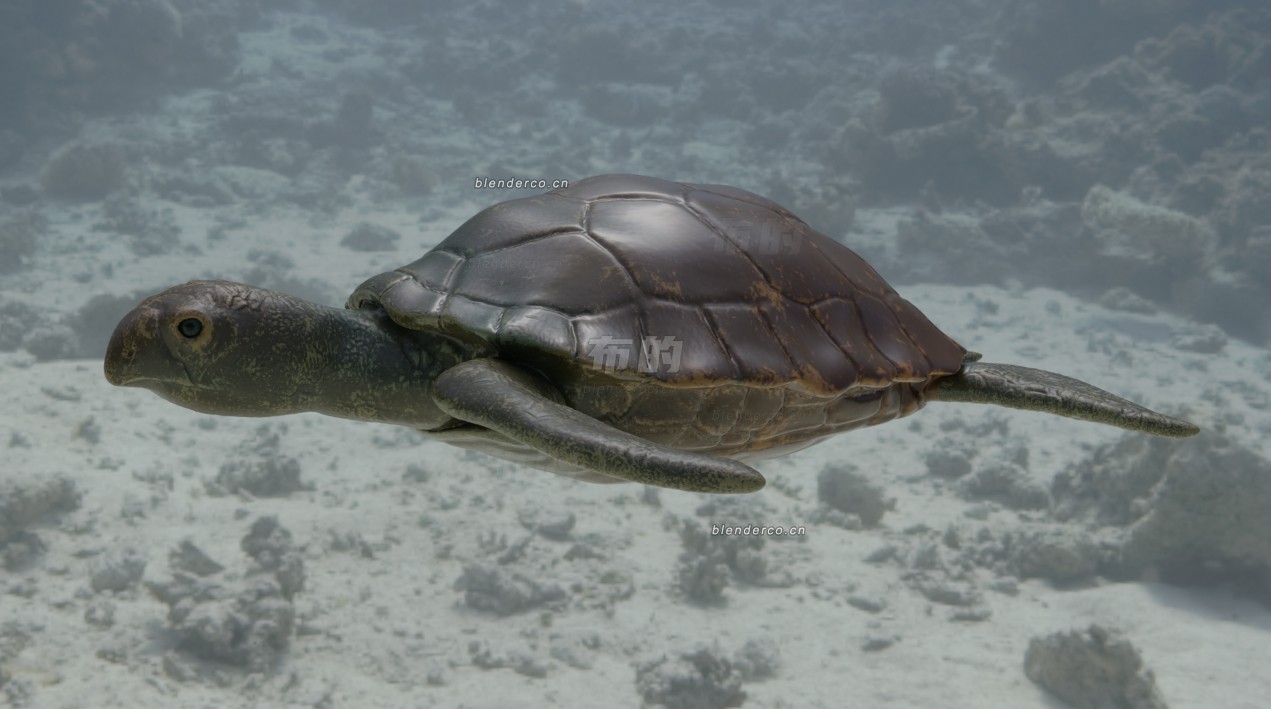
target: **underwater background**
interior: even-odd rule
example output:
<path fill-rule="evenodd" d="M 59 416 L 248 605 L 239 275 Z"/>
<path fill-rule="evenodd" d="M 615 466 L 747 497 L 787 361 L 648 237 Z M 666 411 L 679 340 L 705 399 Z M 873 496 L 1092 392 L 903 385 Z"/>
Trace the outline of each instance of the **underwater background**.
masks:
<path fill-rule="evenodd" d="M 19 707 L 672 707 L 1264 707 L 1271 696 L 1271 442 L 1271 7 L 1254 0 L 918 0 L 830 2 L 548 0 L 530 3 L 350 0 L 4 0 L 0 15 L 0 705 Z M 101 359 L 114 324 L 143 297 L 191 279 L 226 278 L 337 306 L 367 277 L 410 263 L 486 206 L 606 172 L 733 185 L 771 198 L 861 255 L 948 335 L 988 359 L 1058 371 L 1200 424 L 1202 435 L 1178 442 L 1032 413 L 939 402 L 900 422 L 846 434 L 785 458 L 757 463 L 769 486 L 753 495 L 717 496 L 576 481 L 433 442 L 408 429 L 307 415 L 262 420 L 203 416 L 104 381 Z M 543 185 L 509 190 L 499 180 L 541 181 Z"/>

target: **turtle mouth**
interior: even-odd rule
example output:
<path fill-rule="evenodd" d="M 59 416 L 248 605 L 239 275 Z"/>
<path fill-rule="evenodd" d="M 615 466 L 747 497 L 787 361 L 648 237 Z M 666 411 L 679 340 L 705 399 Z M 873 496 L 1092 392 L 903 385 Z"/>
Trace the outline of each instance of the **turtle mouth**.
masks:
<path fill-rule="evenodd" d="M 172 355 L 164 344 L 159 329 L 159 313 L 154 309 L 143 305 L 128 313 L 117 326 L 109 342 L 103 364 L 105 377 L 112 385 L 145 388 L 155 390 L 174 387 L 199 386 L 184 362 Z"/>
<path fill-rule="evenodd" d="M 109 342 L 104 359 L 104 372 L 106 379 L 114 386 L 130 386 L 145 378 L 140 370 L 139 362 L 144 340 L 152 339 L 157 332 L 157 314 L 146 308 L 138 307 L 126 315 L 116 327 Z"/>

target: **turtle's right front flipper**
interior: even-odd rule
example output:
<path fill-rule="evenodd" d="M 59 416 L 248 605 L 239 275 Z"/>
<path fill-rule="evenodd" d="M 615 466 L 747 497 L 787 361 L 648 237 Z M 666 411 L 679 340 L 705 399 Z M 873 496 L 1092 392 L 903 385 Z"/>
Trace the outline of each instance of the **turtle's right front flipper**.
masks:
<path fill-rule="evenodd" d="M 1101 423 L 1160 436 L 1179 438 L 1195 435 L 1200 429 L 1189 422 L 1153 411 L 1082 381 L 1048 371 L 1014 365 L 979 362 L 969 358 L 958 373 L 941 379 L 928 392 L 928 398 L 939 401 L 995 404 L 1012 408 L 1046 412 L 1062 416 Z"/>
<path fill-rule="evenodd" d="M 644 484 L 695 492 L 740 493 L 760 490 L 766 482 L 761 474 L 741 462 L 670 448 L 622 431 L 554 400 L 550 385 L 526 371 L 496 359 L 474 359 L 456 365 L 439 376 L 433 384 L 433 398 L 441 409 L 455 418 L 496 431 L 559 460 L 607 475 Z"/>

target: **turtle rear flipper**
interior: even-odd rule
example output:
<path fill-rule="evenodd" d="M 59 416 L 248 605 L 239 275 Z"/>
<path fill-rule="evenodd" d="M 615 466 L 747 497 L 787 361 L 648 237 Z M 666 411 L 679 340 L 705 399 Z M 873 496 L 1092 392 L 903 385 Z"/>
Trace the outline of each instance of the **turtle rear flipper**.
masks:
<path fill-rule="evenodd" d="M 473 359 L 450 368 L 434 381 L 433 398 L 439 407 L 453 417 L 488 428 L 561 461 L 629 481 L 694 492 L 733 493 L 754 492 L 766 484 L 762 474 L 737 461 L 673 449 L 624 432 L 554 400 L 549 383 L 519 368 L 495 359 Z"/>
<path fill-rule="evenodd" d="M 984 403 L 1019 409 L 1046 412 L 1071 418 L 1102 423 L 1154 435 L 1177 438 L 1192 436 L 1199 432 L 1199 428 L 1189 422 L 1159 413 L 1119 397 L 1082 381 L 1048 371 L 1014 365 L 971 361 L 966 362 L 958 373 L 941 379 L 928 391 L 928 398 L 935 401 Z"/>

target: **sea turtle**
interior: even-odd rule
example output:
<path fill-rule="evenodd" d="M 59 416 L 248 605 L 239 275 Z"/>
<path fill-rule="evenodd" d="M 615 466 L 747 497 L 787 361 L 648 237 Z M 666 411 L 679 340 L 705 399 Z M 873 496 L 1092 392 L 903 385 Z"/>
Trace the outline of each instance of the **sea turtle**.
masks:
<path fill-rule="evenodd" d="M 874 425 L 912 413 L 931 400 L 990 403 L 1096 421 L 1158 435 L 1180 437 L 1198 432 L 1192 424 L 1154 412 L 1067 376 L 1011 365 L 982 363 L 898 295 L 863 259 L 770 200 L 740 189 L 612 174 L 581 180 L 565 188 L 494 205 L 477 214 L 418 261 L 363 282 L 341 310 L 315 304 L 281 293 L 224 281 L 192 281 L 142 300 L 116 327 L 105 358 L 105 375 L 112 384 L 144 387 L 185 408 L 219 415 L 265 416 L 312 411 L 340 417 L 409 426 L 442 441 L 588 481 L 630 481 L 691 491 L 748 493 L 764 486 L 763 475 L 739 461 L 783 455 L 845 430 Z"/>

